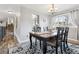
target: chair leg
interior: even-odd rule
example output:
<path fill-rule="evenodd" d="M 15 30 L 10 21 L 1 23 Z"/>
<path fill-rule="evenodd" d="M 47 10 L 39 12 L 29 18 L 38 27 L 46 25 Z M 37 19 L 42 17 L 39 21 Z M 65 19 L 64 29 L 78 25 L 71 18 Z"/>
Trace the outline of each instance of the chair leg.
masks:
<path fill-rule="evenodd" d="M 63 42 L 63 49 L 66 53 L 66 44 L 67 43 Z"/>
<path fill-rule="evenodd" d="M 37 44 L 37 39 L 35 39 L 35 47 Z"/>
<path fill-rule="evenodd" d="M 66 48 L 68 48 L 68 44 L 66 39 Z"/>
<path fill-rule="evenodd" d="M 62 43 L 61 41 L 60 46 L 61 53 L 63 53 L 62 48 Z"/>
<path fill-rule="evenodd" d="M 55 47 L 51 46 L 52 49 Z"/>

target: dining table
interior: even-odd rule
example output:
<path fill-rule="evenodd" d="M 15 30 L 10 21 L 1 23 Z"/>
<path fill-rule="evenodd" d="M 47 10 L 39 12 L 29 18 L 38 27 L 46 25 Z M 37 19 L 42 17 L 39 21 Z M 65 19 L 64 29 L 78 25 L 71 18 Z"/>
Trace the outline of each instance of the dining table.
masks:
<path fill-rule="evenodd" d="M 56 38 L 57 34 L 57 32 L 31 32 L 29 33 L 30 43 L 30 49 L 32 49 L 32 43 L 33 41 L 31 40 L 35 40 L 31 38 L 33 37 L 37 39 L 37 40 L 41 40 L 43 43 L 43 50 L 42 48 L 43 54 L 46 54 L 47 48 L 47 41 L 50 39 Z"/>

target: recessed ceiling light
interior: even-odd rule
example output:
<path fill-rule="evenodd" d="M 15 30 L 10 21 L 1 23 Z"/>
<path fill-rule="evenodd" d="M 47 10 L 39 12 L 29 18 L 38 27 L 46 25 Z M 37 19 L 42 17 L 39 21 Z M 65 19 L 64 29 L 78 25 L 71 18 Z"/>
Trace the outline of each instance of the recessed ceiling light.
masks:
<path fill-rule="evenodd" d="M 12 14 L 14 12 L 12 11 L 8 11 L 9 14 Z"/>

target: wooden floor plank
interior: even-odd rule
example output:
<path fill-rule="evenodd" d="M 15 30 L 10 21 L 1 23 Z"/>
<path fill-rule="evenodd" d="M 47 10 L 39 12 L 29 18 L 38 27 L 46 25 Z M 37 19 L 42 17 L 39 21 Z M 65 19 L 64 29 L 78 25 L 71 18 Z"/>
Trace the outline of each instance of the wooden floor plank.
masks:
<path fill-rule="evenodd" d="M 71 39 L 69 39 L 68 42 L 69 43 L 77 45 L 79 45 L 79 40 Z"/>

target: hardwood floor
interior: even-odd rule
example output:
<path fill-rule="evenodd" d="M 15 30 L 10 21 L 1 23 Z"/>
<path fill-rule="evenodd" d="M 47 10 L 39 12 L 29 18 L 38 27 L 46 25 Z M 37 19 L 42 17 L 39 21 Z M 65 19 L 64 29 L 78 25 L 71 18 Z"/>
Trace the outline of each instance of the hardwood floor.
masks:
<path fill-rule="evenodd" d="M 15 36 L 11 35 L 4 35 L 6 36 L 2 39 L 4 40 L 0 42 L 0 54 L 7 54 L 9 49 L 9 48 L 17 46 L 18 42 L 17 43 L 17 38 Z"/>
<path fill-rule="evenodd" d="M 71 39 L 69 39 L 68 42 L 69 43 L 77 45 L 79 45 L 79 40 Z"/>

